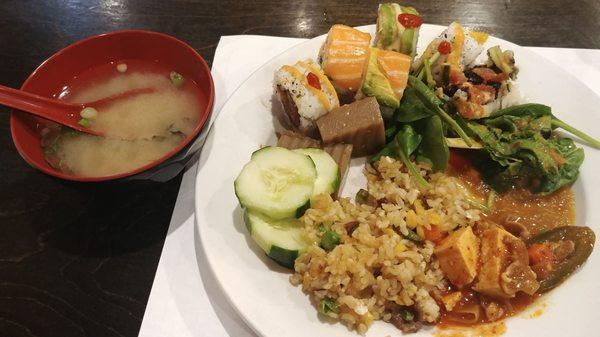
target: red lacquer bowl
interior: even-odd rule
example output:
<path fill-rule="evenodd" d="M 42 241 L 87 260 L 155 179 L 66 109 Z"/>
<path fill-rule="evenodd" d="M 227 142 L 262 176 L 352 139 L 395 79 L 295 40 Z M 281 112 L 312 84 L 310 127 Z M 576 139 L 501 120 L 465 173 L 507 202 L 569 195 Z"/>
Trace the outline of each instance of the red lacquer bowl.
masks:
<path fill-rule="evenodd" d="M 11 111 L 10 122 L 12 138 L 21 156 L 32 166 L 50 175 L 67 180 L 87 182 L 112 180 L 125 178 L 132 179 L 146 179 L 164 181 L 176 176 L 199 149 L 201 144 L 198 135 L 207 121 L 212 109 L 214 98 L 214 86 L 209 67 L 201 56 L 189 45 L 173 37 L 155 32 L 136 30 L 125 30 L 98 35 L 77 42 L 56 53 L 40 65 L 27 79 L 20 89 L 49 97 L 54 97 L 63 90 L 64 85 L 80 74 L 91 68 L 109 63 L 129 59 L 158 62 L 179 72 L 186 78 L 195 81 L 205 98 L 202 104 L 199 121 L 193 132 L 186 137 L 183 142 L 172 151 L 155 161 L 132 171 L 109 176 L 95 177 L 83 177 L 71 175 L 57 170 L 47 163 L 40 145 L 39 125 L 47 123 L 43 120 L 17 110 Z"/>

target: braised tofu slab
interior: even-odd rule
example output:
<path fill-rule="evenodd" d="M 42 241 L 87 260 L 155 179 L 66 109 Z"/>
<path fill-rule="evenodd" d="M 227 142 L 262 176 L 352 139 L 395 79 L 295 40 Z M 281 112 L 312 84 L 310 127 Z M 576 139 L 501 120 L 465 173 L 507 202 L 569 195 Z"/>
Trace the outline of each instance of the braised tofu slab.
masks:
<path fill-rule="evenodd" d="M 315 139 L 301 135 L 291 131 L 285 130 L 280 135 L 277 144 L 278 147 L 283 147 L 291 150 L 295 149 L 304 148 L 321 148 L 321 142 Z"/>
<path fill-rule="evenodd" d="M 309 137 L 307 137 L 291 131 L 285 130 L 280 135 L 277 144 L 277 146 L 286 148 L 292 150 L 296 149 L 315 148 L 322 149 L 330 155 L 339 167 L 340 179 L 339 185 L 333 196 L 337 198 L 339 190 L 343 185 L 344 180 L 349 167 L 353 148 L 352 144 L 346 144 L 340 143 L 323 146 L 320 141 Z"/>
<path fill-rule="evenodd" d="M 334 109 L 316 121 L 317 126 L 324 144 L 327 145 L 335 143 L 344 143 L 353 145 L 353 156 L 361 156 L 373 154 L 382 148 L 385 144 L 385 136 L 384 123 L 380 112 L 379 105 L 374 97 L 369 97 Z"/>
<path fill-rule="evenodd" d="M 439 245 L 435 249 L 435 254 L 438 259 L 440 266 L 444 273 L 451 283 L 459 288 L 461 288 L 471 283 L 475 278 L 477 274 L 479 255 L 479 240 L 475 235 L 471 227 L 466 227 L 452 233 Z"/>
<path fill-rule="evenodd" d="M 472 288 L 478 292 L 490 296 L 500 298 L 513 298 L 519 290 L 531 294 L 535 293 L 539 285 L 536 280 L 536 276 L 529 266 L 527 249 L 524 242 L 498 226 L 492 225 L 487 228 L 482 230 L 480 234 L 481 246 L 481 266 L 475 283 Z"/>

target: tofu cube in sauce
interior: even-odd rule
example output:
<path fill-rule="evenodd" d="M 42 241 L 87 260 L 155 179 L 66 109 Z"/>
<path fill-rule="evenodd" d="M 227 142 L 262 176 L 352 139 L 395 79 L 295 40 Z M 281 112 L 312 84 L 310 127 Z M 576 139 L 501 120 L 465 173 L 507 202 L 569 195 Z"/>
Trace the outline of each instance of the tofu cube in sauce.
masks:
<path fill-rule="evenodd" d="M 473 289 L 478 292 L 492 297 L 501 298 L 513 298 L 519 290 L 531 295 L 537 291 L 539 284 L 536 279 L 536 275 L 529 265 L 527 249 L 524 242 L 497 225 L 491 225 L 480 232 L 481 246 L 481 264 L 476 283 L 473 285 Z"/>
<path fill-rule="evenodd" d="M 477 274 L 479 255 L 479 240 L 475 235 L 471 227 L 466 227 L 456 231 L 451 234 L 439 245 L 435 249 L 435 254 L 438 259 L 441 268 L 444 273 L 451 283 L 460 288 L 470 284 L 475 278 Z"/>

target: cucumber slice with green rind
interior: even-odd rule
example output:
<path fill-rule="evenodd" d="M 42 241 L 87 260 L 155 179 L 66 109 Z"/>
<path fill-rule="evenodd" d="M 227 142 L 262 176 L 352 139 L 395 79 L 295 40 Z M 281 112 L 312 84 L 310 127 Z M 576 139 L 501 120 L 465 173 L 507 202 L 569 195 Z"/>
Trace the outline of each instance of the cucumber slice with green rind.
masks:
<path fill-rule="evenodd" d="M 293 269 L 295 260 L 299 255 L 303 253 L 308 246 L 308 242 L 304 237 L 302 231 L 302 224 L 300 220 L 294 219 L 274 220 L 264 215 L 250 210 L 246 210 L 244 216 L 245 222 L 251 236 L 261 249 L 272 259 L 282 266 Z"/>
<path fill-rule="evenodd" d="M 301 216 L 306 208 L 312 195 L 317 175 L 315 164 L 310 157 L 284 148 L 276 147 L 267 147 L 253 152 L 251 161 L 245 165 L 241 172 L 234 182 L 235 193 L 242 206 L 262 213 L 274 219 L 281 219 Z"/>
<path fill-rule="evenodd" d="M 313 193 L 313 197 L 320 194 L 332 194 L 339 188 L 341 177 L 339 167 L 333 158 L 328 153 L 321 149 L 315 148 L 305 148 L 301 149 L 296 149 L 292 151 L 310 156 L 316 166 L 317 176 L 314 186 Z"/>
<path fill-rule="evenodd" d="M 281 248 L 277 246 L 272 246 L 270 252 L 266 255 L 284 267 L 291 269 L 294 269 L 295 261 L 299 255 L 299 252 L 296 250 L 289 250 Z"/>

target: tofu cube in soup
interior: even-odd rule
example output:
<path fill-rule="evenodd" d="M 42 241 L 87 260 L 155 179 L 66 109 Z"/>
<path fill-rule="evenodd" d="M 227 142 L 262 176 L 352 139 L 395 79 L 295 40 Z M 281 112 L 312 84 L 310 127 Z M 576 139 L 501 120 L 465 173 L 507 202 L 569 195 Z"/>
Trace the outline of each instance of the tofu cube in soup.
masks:
<path fill-rule="evenodd" d="M 477 292 L 490 296 L 500 298 L 513 298 L 519 290 L 531 295 L 536 292 L 539 286 L 536 276 L 529 266 L 527 249 L 524 242 L 500 227 L 495 225 L 492 225 L 487 228 L 482 230 L 480 234 L 481 248 L 481 265 L 478 276 L 473 288 Z"/>
<path fill-rule="evenodd" d="M 337 143 L 351 144 L 353 148 L 352 154 L 354 157 L 374 154 L 385 145 L 385 136 L 384 123 L 382 118 L 377 100 L 373 97 L 369 97 L 364 99 L 356 101 L 352 103 L 335 108 L 325 115 L 319 118 L 316 122 L 319 131 L 323 142 L 326 145 Z"/>
<path fill-rule="evenodd" d="M 465 227 L 454 232 L 447 237 L 436 247 L 434 252 L 439 262 L 441 268 L 445 275 L 452 284 L 459 288 L 461 288 L 471 283 L 477 275 L 478 262 L 479 258 L 479 240 L 475 235 L 471 227 Z"/>

